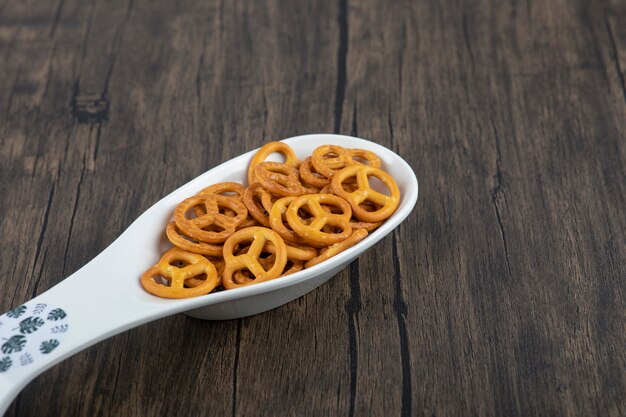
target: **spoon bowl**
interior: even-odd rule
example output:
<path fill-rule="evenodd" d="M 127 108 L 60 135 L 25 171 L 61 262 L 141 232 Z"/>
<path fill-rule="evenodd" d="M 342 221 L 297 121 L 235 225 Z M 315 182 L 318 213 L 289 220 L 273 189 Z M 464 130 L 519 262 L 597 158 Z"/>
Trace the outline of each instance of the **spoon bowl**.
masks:
<path fill-rule="evenodd" d="M 312 134 L 285 139 L 299 157 L 309 156 L 316 147 L 326 144 L 334 144 L 347 148 L 362 148 L 376 153 L 382 161 L 382 166 L 396 181 L 401 193 L 401 200 L 397 211 L 377 229 L 356 245 L 324 262 L 288 276 L 253 285 L 192 298 L 176 300 L 158 298 L 144 291 L 139 282 L 140 275 L 156 262 L 164 251 L 171 246 L 165 237 L 164 229 L 178 203 L 211 184 L 226 181 L 241 182 L 245 180 L 249 162 L 257 149 L 230 160 L 204 173 L 166 196 L 146 211 L 134 222 L 107 248 L 82 268 L 46 292 L 0 316 L 0 415 L 2 415 L 13 399 L 28 382 L 48 368 L 83 349 L 111 336 L 150 321 L 181 312 L 193 317 L 208 320 L 227 320 L 253 315 L 278 307 L 303 295 L 323 284 L 363 252 L 392 231 L 409 215 L 417 200 L 418 186 L 416 177 L 409 165 L 399 156 L 387 148 L 367 140 L 347 136 L 327 134 Z"/>

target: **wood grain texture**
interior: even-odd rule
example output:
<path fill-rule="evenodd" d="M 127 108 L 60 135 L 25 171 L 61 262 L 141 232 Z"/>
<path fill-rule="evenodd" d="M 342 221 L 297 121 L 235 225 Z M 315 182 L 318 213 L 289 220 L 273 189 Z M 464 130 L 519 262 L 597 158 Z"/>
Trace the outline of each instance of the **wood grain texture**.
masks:
<path fill-rule="evenodd" d="M 92 347 L 48 371 L 27 387 L 6 416 L 225 416 L 412 416 L 626 415 L 626 51 L 626 7 L 619 1 L 442 1 L 226 1 L 62 0 L 47 2 L 0 0 L 0 235 L 0 311 L 5 311 L 45 291 L 92 259 L 159 197 L 217 164 L 270 140 L 311 132 L 337 132 L 369 138 L 395 150 L 412 165 L 421 184 L 416 210 L 401 227 L 320 289 L 269 313 L 230 322 L 203 322 L 180 315 L 139 327 Z"/>

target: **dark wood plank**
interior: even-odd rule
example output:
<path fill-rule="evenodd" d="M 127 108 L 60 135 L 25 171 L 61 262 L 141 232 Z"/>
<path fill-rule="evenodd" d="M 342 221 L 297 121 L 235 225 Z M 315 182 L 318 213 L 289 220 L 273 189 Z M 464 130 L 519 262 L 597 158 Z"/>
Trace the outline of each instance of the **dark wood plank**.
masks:
<path fill-rule="evenodd" d="M 624 347 L 624 269 L 614 267 L 616 257 L 623 258 L 624 226 L 624 108 L 612 61 L 604 55 L 611 47 L 602 16 L 583 4 L 553 3 L 548 11 L 538 4 L 465 3 L 450 7 L 434 4 L 391 5 L 386 2 L 351 3 L 348 85 L 344 110 L 353 114 L 342 127 L 358 126 L 358 134 L 395 147 L 411 162 L 421 181 L 423 200 L 417 204 L 417 222 L 409 222 L 396 233 L 401 293 L 396 305 L 400 348 L 387 336 L 378 341 L 361 336 L 361 345 L 376 352 L 394 347 L 403 359 L 403 379 L 396 377 L 396 405 L 406 415 L 618 415 L 624 412 L 625 372 Z M 381 376 L 364 372 L 357 396 L 366 397 L 359 414 L 379 415 L 388 394 L 372 389 Z M 369 288 L 368 273 L 383 277 L 384 269 L 360 268 L 360 297 L 380 292 L 379 288 Z M 401 361 L 391 355 L 383 366 L 389 378 Z"/>
<path fill-rule="evenodd" d="M 221 114 L 218 120 L 225 118 L 228 126 L 236 126 L 236 132 L 228 128 L 229 136 L 243 140 L 244 147 L 233 152 L 241 152 L 266 140 L 316 131 L 331 131 L 333 127 L 337 44 L 337 5 L 321 2 L 287 2 L 249 3 L 245 7 L 225 2 L 224 20 L 234 23 L 225 29 L 224 42 L 237 50 L 232 60 L 225 59 L 228 88 L 224 105 L 231 115 Z M 342 273 L 327 285 L 294 302 L 260 316 L 243 319 L 239 324 L 234 376 L 228 383 L 233 387 L 232 416 L 263 415 L 346 415 L 348 410 L 349 376 L 347 321 L 344 304 L 349 300 L 346 291 L 347 277 Z M 242 108 L 241 96 L 233 96 L 238 90 L 249 98 Z M 244 27 L 244 34 L 237 31 L 234 27 Z"/>
<path fill-rule="evenodd" d="M 626 181 L 626 37 L 623 26 L 626 10 L 617 0 L 593 6 L 576 0 L 549 2 L 391 2 L 372 0 L 357 2 L 225 2 L 63 1 L 47 4 L 0 1 L 0 214 L 0 309 L 4 311 L 48 289 L 96 255 L 144 210 L 172 189 L 222 161 L 269 140 L 308 132 L 331 131 L 370 138 L 396 150 L 412 165 L 420 180 L 421 194 L 415 213 L 396 231 L 326 285 L 299 300 L 265 314 L 231 322 L 207 323 L 180 315 L 143 326 L 92 347 L 44 374 L 27 387 L 6 415 L 442 415 L 626 415 L 626 284 L 625 193 Z"/>
<path fill-rule="evenodd" d="M 37 183 L 47 187 L 48 211 L 22 222 L 38 225 L 40 216 L 48 218 L 48 229 L 41 232 L 40 251 L 46 258 L 35 265 L 42 281 L 24 280 L 22 294 L 5 303 L 8 307 L 44 290 L 80 267 L 113 240 L 131 221 L 168 191 L 220 161 L 222 157 L 205 151 L 185 154 L 184 148 L 191 145 L 204 147 L 197 136 L 184 138 L 182 149 L 174 147 L 175 155 L 185 155 L 186 164 L 174 164 L 167 153 L 168 141 L 175 143 L 188 120 L 164 116 L 171 114 L 181 87 L 170 82 L 181 78 L 183 63 L 177 60 L 179 37 L 185 35 L 185 20 L 195 19 L 197 29 L 205 16 L 217 20 L 217 4 L 213 9 L 191 8 L 168 27 L 167 16 L 175 14 L 175 5 L 159 7 L 122 2 L 115 4 L 67 2 L 54 34 L 57 46 L 53 68 L 54 82 L 50 83 L 51 99 L 38 110 L 47 115 L 61 133 L 56 137 L 48 131 L 38 133 L 39 145 L 24 149 L 23 159 L 41 157 L 46 163 L 57 163 L 58 178 L 50 183 L 49 173 L 42 170 Z M 119 336 L 83 353 L 45 374 L 26 389 L 13 408 L 16 415 L 92 415 L 133 413 L 143 415 L 161 415 L 165 401 L 144 402 L 145 398 L 173 396 L 164 409 L 175 411 L 184 405 L 199 412 L 209 405 L 202 403 L 206 392 L 200 385 L 192 389 L 182 384 L 174 392 L 161 374 L 152 372 L 154 361 L 171 361 L 172 352 L 186 352 L 176 356 L 181 363 L 167 370 L 174 376 L 184 363 L 193 364 L 194 381 L 204 376 L 194 368 L 221 356 L 234 358 L 235 325 L 180 326 L 187 321 L 182 315 Z M 211 409 L 221 414 L 231 409 L 230 386 L 214 382 L 216 395 L 224 401 L 211 401 Z M 183 348 L 189 339 L 210 340 L 217 350 L 209 355 L 204 345 L 198 345 L 194 354 Z M 154 352 L 150 340 L 163 330 L 173 345 L 163 345 Z M 210 378 L 223 379 L 231 376 L 232 368 L 215 369 L 204 366 Z M 102 100 L 110 102 L 108 112 L 90 114 L 89 110 Z M 196 96 L 195 71 L 184 82 L 190 95 Z M 57 160 L 51 158 L 47 147 L 60 146 Z M 162 33 L 164 38 L 157 49 L 152 42 L 155 33 Z M 161 96 L 169 106 L 151 106 L 146 112 L 146 102 L 158 103 Z M 41 202 L 40 193 L 29 191 L 21 194 Z M 139 7 L 139 21 L 133 26 L 133 8 Z M 193 54 L 199 59 L 202 45 L 197 43 Z M 20 144 L 20 136 L 6 135 L 14 143 Z M 32 259 L 34 251 L 23 250 L 25 258 Z M 145 42 L 130 42 L 133 48 L 124 47 L 125 42 L 133 39 Z M 69 381 L 82 381 L 79 389 Z M 171 165 L 174 176 L 167 173 Z M 29 175 L 23 181 L 34 181 Z"/>

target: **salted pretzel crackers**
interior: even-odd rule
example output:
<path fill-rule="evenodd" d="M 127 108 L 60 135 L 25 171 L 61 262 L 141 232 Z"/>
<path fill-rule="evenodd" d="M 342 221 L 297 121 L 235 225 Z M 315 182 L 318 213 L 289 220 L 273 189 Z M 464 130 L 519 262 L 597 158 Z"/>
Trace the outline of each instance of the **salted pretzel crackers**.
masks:
<path fill-rule="evenodd" d="M 316 265 L 349 248 L 362 240 L 394 213 L 400 203 L 400 191 L 394 179 L 381 168 L 381 160 L 375 153 L 361 149 L 348 149 L 335 145 L 324 145 L 315 149 L 311 156 L 301 161 L 290 146 L 282 142 L 269 142 L 259 149 L 250 162 L 247 173 L 248 187 L 235 182 L 224 182 L 211 185 L 181 202 L 174 211 L 173 220 L 166 226 L 166 235 L 174 247 L 163 254 L 160 260 L 143 274 L 140 281 L 144 289 L 154 295 L 165 298 L 185 298 L 203 295 L 223 289 L 231 289 L 276 279 Z M 389 194 L 382 193 L 372 187 L 371 178 L 383 184 Z M 283 154 L 284 163 L 266 161 L 274 153 Z"/>

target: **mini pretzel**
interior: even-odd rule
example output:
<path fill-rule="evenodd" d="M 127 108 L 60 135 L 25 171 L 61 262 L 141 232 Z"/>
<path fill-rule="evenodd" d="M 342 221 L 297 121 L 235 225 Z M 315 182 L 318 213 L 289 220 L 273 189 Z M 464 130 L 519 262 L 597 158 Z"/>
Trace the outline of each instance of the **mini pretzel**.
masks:
<path fill-rule="evenodd" d="M 358 229 L 353 232 L 350 237 L 349 237 L 343 241 L 334 244 L 322 250 L 320 255 L 310 260 L 305 263 L 305 267 L 308 268 L 318 264 L 340 253 L 353 246 L 362 240 L 368 235 L 368 231 L 364 229 Z"/>
<path fill-rule="evenodd" d="M 352 232 L 352 228 L 349 223 L 352 212 L 348 203 L 343 199 L 337 196 L 330 194 L 313 194 L 299 197 L 289 204 L 286 214 L 287 220 L 292 229 L 308 243 L 315 246 L 327 246 L 344 240 L 350 236 Z M 305 222 L 298 214 L 299 208 L 305 208 L 312 216 L 310 223 Z M 335 206 L 341 210 L 341 214 L 335 214 L 323 208 L 321 204 Z M 341 229 L 341 233 L 329 233 L 322 230 L 327 225 Z"/>
<path fill-rule="evenodd" d="M 294 261 L 306 261 L 316 257 L 318 253 L 317 249 L 309 246 L 303 245 L 299 245 L 285 242 L 287 254 L 287 259 Z M 268 241 L 262 251 L 262 253 L 276 254 L 276 248 L 272 242 Z M 237 250 L 237 255 L 248 253 L 249 245 Z M 262 261 L 260 265 L 266 266 Z"/>
<path fill-rule="evenodd" d="M 359 160 L 364 160 L 370 166 L 377 168 L 381 166 L 380 158 L 373 152 L 361 149 L 347 149 L 340 146 L 332 145 L 323 145 L 315 149 L 311 157 L 311 162 L 317 172 L 328 178 L 332 178 L 336 171 L 348 166 L 357 164 L 364 165 Z"/>
<path fill-rule="evenodd" d="M 166 234 L 170 242 L 177 247 L 186 251 L 204 255 L 215 256 L 222 256 L 222 252 L 223 248 L 222 245 L 216 245 L 194 239 L 185 235 L 176 224 L 175 222 L 170 222 L 166 228 Z"/>
<path fill-rule="evenodd" d="M 275 261 L 275 255 L 269 254 L 266 249 L 269 243 L 268 241 L 265 246 L 259 255 L 258 260 L 259 264 L 266 270 L 270 268 L 274 265 Z M 254 281 L 254 276 L 249 270 L 245 269 L 234 271 L 233 276 L 233 281 L 238 284 L 245 284 Z M 247 254 L 250 248 L 251 244 L 237 244 L 234 248 L 234 254 L 238 256 L 240 255 Z"/>
<path fill-rule="evenodd" d="M 370 233 L 381 225 L 383 221 L 377 222 L 364 222 L 354 217 L 354 212 L 353 216 L 350 220 L 350 223 L 353 229 L 365 229 Z M 381 208 L 375 204 L 370 201 L 365 201 L 358 206 L 369 212 L 375 211 Z M 359 187 L 355 186 L 353 191 Z"/>
<path fill-rule="evenodd" d="M 241 184 L 234 182 L 223 182 L 214 184 L 207 187 L 200 191 L 197 195 L 210 194 L 215 194 L 233 198 L 237 199 L 241 201 L 244 193 L 245 189 Z M 196 216 L 199 217 L 206 213 L 204 211 L 201 206 L 195 206 L 193 209 Z M 235 212 L 227 208 L 223 213 L 233 218 L 236 215 Z"/>
<path fill-rule="evenodd" d="M 286 241 L 293 243 L 304 243 L 303 239 L 296 233 L 285 225 L 286 221 L 285 215 L 289 204 L 298 197 L 284 197 L 275 202 L 270 212 L 269 220 L 271 228 L 275 231 Z"/>
<path fill-rule="evenodd" d="M 283 277 L 300 271 L 304 269 L 304 262 L 299 260 L 292 260 L 288 259 L 282 274 L 279 277 Z M 239 284 L 244 284 L 254 282 L 254 280 L 251 276 L 251 273 L 248 271 L 239 270 L 234 273 L 233 278 L 234 281 Z M 265 267 L 267 267 L 275 262 L 275 255 L 273 254 L 266 258 L 262 258 L 258 261 Z"/>
<path fill-rule="evenodd" d="M 315 171 L 311 163 L 311 158 L 309 157 L 302 161 L 299 168 L 300 175 L 303 181 L 310 185 L 318 188 L 322 188 L 330 184 L 330 179 L 323 176 Z"/>
<path fill-rule="evenodd" d="M 233 280 L 236 284 L 240 285 L 244 284 L 253 283 L 255 279 L 253 274 L 248 270 L 236 270 L 233 275 Z M 258 261 L 264 269 L 267 268 L 269 269 L 275 262 L 275 255 L 271 255 L 267 257 L 259 257 Z M 246 250 L 238 252 L 239 254 L 246 253 L 248 248 Z"/>
<path fill-rule="evenodd" d="M 380 169 L 363 165 L 353 165 L 347 167 L 336 173 L 332 180 L 331 185 L 333 193 L 343 198 L 349 202 L 352 208 L 352 212 L 357 219 L 367 222 L 377 222 L 385 220 L 393 214 L 398 206 L 400 201 L 400 192 L 396 183 L 392 177 L 384 171 Z M 389 196 L 381 193 L 372 189 L 369 184 L 369 177 L 372 176 L 383 182 L 390 192 Z M 349 192 L 343 189 L 343 182 L 355 176 L 358 186 L 355 191 Z M 381 207 L 374 211 L 368 211 L 360 206 L 367 201 Z"/>
<path fill-rule="evenodd" d="M 271 194 L 267 190 L 266 191 L 260 183 L 254 183 L 246 189 L 243 195 L 243 202 L 248 210 L 249 214 L 256 220 L 264 226 L 269 228 L 269 213 L 272 209 L 273 203 Z M 262 202 L 259 205 L 257 201 Z"/>
<path fill-rule="evenodd" d="M 382 223 L 382 221 L 380 222 L 364 222 L 357 220 L 359 219 L 352 218 L 350 221 L 350 225 L 351 225 L 353 229 L 363 229 L 369 231 L 367 232 L 371 232 L 379 227 Z"/>
<path fill-rule="evenodd" d="M 284 197 L 276 202 L 270 213 L 270 226 L 287 242 L 295 244 L 311 244 L 311 242 L 293 231 L 286 218 L 287 208 L 297 197 Z M 327 233 L 334 233 L 332 225 L 327 224 L 322 227 L 322 232 Z M 303 219 L 303 223 L 307 225 L 311 223 L 312 219 Z M 328 205 L 322 208 L 328 212 L 332 213 Z M 327 244 L 312 244 L 315 246 L 323 247 Z M 339 209 L 343 214 L 343 211 L 340 207 Z"/>
<path fill-rule="evenodd" d="M 312 259 L 317 256 L 317 249 L 309 246 L 304 245 L 300 245 L 289 242 L 285 242 L 287 255 L 288 260 L 297 261 L 306 261 Z M 276 252 L 276 248 L 271 242 L 267 242 L 264 251 L 273 254 Z"/>
<path fill-rule="evenodd" d="M 215 266 L 217 273 L 217 282 L 216 286 L 221 286 L 222 276 L 225 266 L 225 264 L 220 254 L 219 258 L 208 259 Z M 189 287 L 195 287 L 202 284 L 204 280 L 197 277 L 193 277 L 185 280 L 185 285 Z"/>
<path fill-rule="evenodd" d="M 310 193 L 315 193 L 316 190 L 304 187 L 300 181 L 298 169 L 289 165 L 275 162 L 264 162 L 257 165 L 255 169 L 255 178 L 266 190 L 273 194 L 284 197 L 291 196 L 297 196 Z"/>
<path fill-rule="evenodd" d="M 217 284 L 217 272 L 215 266 L 208 260 L 204 257 L 200 255 L 173 248 L 166 252 L 161 258 L 157 264 L 152 267 L 141 276 L 141 284 L 146 291 L 163 298 L 184 298 L 197 296 L 207 294 L 213 290 Z M 189 288 L 185 288 L 185 280 L 203 275 L 207 276 L 202 283 L 194 287 Z M 169 286 L 160 283 L 154 279 L 160 276 L 169 282 Z M 182 267 L 178 267 L 171 264 L 179 261 L 185 262 L 186 266 Z"/>
<path fill-rule="evenodd" d="M 380 226 L 383 222 L 363 222 L 353 217 L 350 220 L 350 224 L 353 229 L 365 229 L 369 232 L 371 232 Z M 375 211 L 377 206 L 369 202 L 363 202 L 360 206 L 365 209 L 366 207 L 373 208 L 373 210 L 366 210 L 369 211 Z M 320 194 L 333 194 L 329 184 L 323 188 L 320 192 Z M 348 185 L 351 191 L 357 190 L 358 186 L 357 184 L 343 184 L 345 189 L 345 185 Z M 330 211 L 332 210 L 328 207 L 324 207 L 325 210 Z"/>
<path fill-rule="evenodd" d="M 214 194 L 232 197 L 239 196 L 237 197 L 242 198 L 245 190 L 244 186 L 238 183 L 234 182 L 222 182 L 215 184 L 211 185 L 198 192 L 197 195 L 210 194 Z"/>
<path fill-rule="evenodd" d="M 285 244 L 282 238 L 275 232 L 269 228 L 257 227 L 251 227 L 234 232 L 227 240 L 224 245 L 224 257 L 226 265 L 224 272 L 222 281 L 225 288 L 229 289 L 252 284 L 271 280 L 276 278 L 282 274 L 287 261 L 287 252 Z M 261 264 L 259 259 L 262 252 L 268 241 L 272 243 L 276 247 L 275 260 L 272 267 L 266 270 Z M 247 268 L 255 277 L 254 281 L 243 284 L 239 284 L 233 280 L 233 272 Z M 239 244 L 252 240 L 247 253 L 235 256 L 233 252 Z"/>
<path fill-rule="evenodd" d="M 285 164 L 296 168 L 299 166 L 300 162 L 292 148 L 288 145 L 282 142 L 273 141 L 275 142 L 270 142 L 261 147 L 251 160 L 248 170 L 248 185 L 255 183 L 255 169 L 257 165 L 265 161 L 270 154 L 275 153 L 281 153 L 285 158 Z"/>
<path fill-rule="evenodd" d="M 236 229 L 236 227 L 245 221 L 248 213 L 246 207 L 242 202 L 230 197 L 212 194 L 194 196 L 185 200 L 177 206 L 174 212 L 174 217 L 176 224 L 183 232 L 189 236 L 204 242 L 219 243 L 225 241 Z M 187 211 L 199 205 L 205 213 L 193 218 L 186 218 Z M 220 206 L 235 211 L 236 216 L 232 217 L 225 214 L 220 213 Z M 216 226 L 224 230 L 219 231 L 205 230 L 207 228 Z"/>

